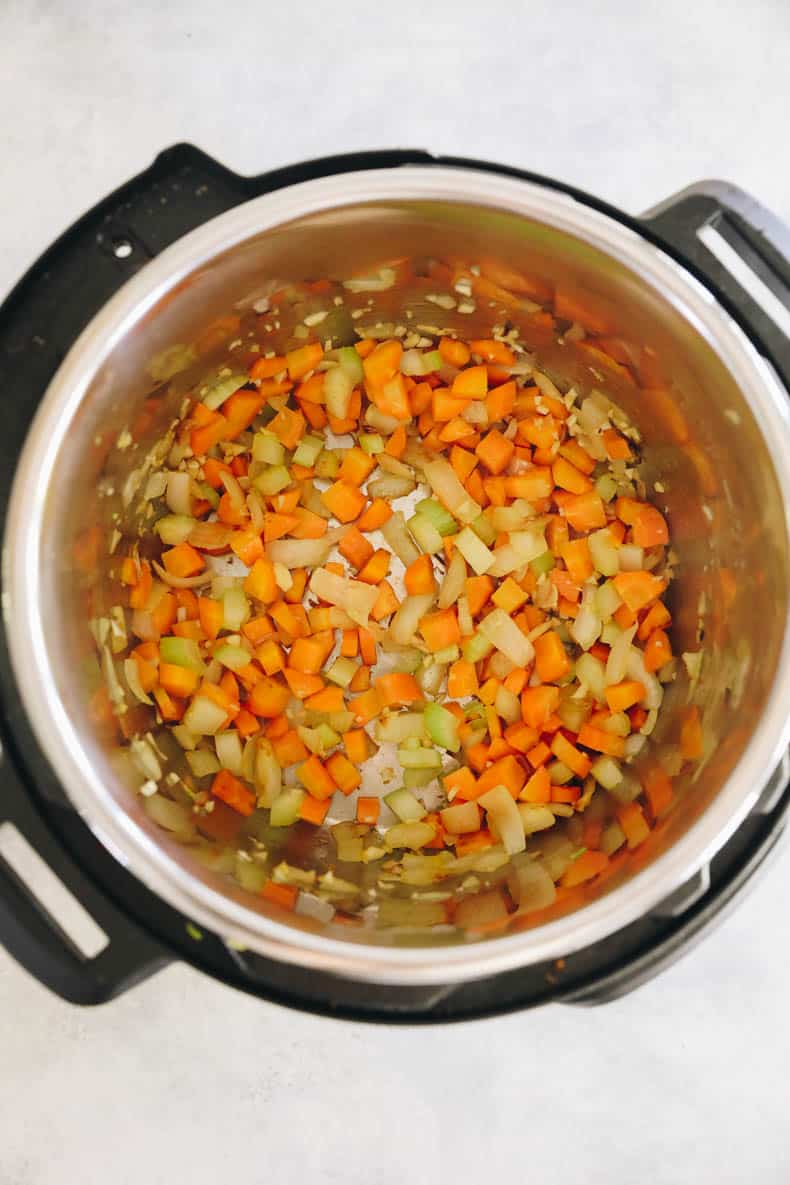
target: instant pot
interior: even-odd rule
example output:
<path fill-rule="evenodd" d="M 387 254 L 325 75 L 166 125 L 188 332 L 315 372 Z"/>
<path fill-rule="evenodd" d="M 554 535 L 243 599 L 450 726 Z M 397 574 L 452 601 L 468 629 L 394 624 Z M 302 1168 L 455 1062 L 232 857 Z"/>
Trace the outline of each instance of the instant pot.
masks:
<path fill-rule="evenodd" d="M 612 999 L 646 980 L 692 945 L 737 899 L 783 835 L 790 799 L 788 688 L 790 684 L 790 342 L 782 323 L 790 306 L 790 234 L 741 190 L 717 182 L 695 185 L 636 219 L 555 180 L 496 165 L 411 151 L 373 152 L 308 162 L 254 178 L 237 176 L 192 146 L 178 145 L 79 220 L 32 267 L 0 309 L 0 375 L 5 403 L 0 448 L 0 505 L 4 534 L 0 689 L 3 756 L 0 801 L 0 939 L 21 965 L 65 999 L 83 1004 L 104 1002 L 176 958 L 261 997 L 316 1012 L 365 1020 L 420 1022 L 463 1019 L 555 1001 L 592 1004 Z M 676 650 L 703 648 L 702 671 L 676 688 L 675 700 L 699 705 L 705 729 L 705 762 L 683 775 L 681 806 L 631 860 L 627 877 L 551 921 L 472 941 L 462 933 L 401 937 L 327 925 L 317 917 L 288 915 L 197 865 L 146 817 L 90 704 L 88 626 L 73 547 L 96 522 L 98 489 L 109 442 L 153 396 L 146 363 L 249 295 L 263 274 L 309 278 L 412 253 L 417 249 L 482 253 L 551 281 L 558 278 L 600 322 L 592 332 L 618 341 L 640 380 L 616 395 L 645 435 L 645 466 L 670 521 L 678 562 L 673 609 Z M 78 946 L 44 905 L 13 854 L 29 845 L 97 923 L 104 937 L 93 950 Z M 592 381 L 570 348 L 564 359 L 569 376 L 581 384 Z M 617 378 L 586 354 L 593 381 L 617 387 Z M 668 708 L 665 741 L 671 744 L 672 712 Z M 141 460 L 133 447 L 127 471 Z"/>

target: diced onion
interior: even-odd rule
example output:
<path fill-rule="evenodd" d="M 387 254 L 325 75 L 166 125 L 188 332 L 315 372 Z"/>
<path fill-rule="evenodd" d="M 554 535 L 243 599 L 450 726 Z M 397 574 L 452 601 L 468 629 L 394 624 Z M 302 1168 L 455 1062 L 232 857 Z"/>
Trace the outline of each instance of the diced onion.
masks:
<path fill-rule="evenodd" d="M 167 474 L 166 502 L 173 514 L 191 516 L 191 479 L 188 473 L 181 471 L 174 471 Z"/>
<path fill-rule="evenodd" d="M 289 570 L 319 567 L 325 563 L 332 549 L 342 536 L 347 532 L 347 528 L 340 527 L 326 532 L 320 539 L 282 539 L 271 542 L 266 545 L 267 556 L 273 564 L 278 564 Z"/>
<path fill-rule="evenodd" d="M 208 570 L 191 577 L 180 577 L 172 575 L 156 561 L 152 561 L 153 567 L 164 583 L 171 587 L 185 589 L 197 588 L 210 582 L 212 578 L 212 573 Z"/>
<path fill-rule="evenodd" d="M 526 845 L 524 828 L 518 808 L 509 791 L 503 786 L 497 786 L 479 797 L 477 801 L 485 810 L 495 827 L 505 849 L 511 855 L 524 850 Z"/>
<path fill-rule="evenodd" d="M 514 867 L 508 877 L 508 887 L 512 896 L 517 904 L 519 913 L 527 913 L 544 909 L 552 905 L 557 897 L 555 884 L 545 867 L 538 861 L 533 860 Z"/>
<path fill-rule="evenodd" d="M 420 554 L 407 530 L 403 516 L 400 512 L 396 510 L 381 528 L 381 534 L 393 552 L 401 561 L 406 568 L 418 559 Z"/>
<path fill-rule="evenodd" d="M 467 493 L 449 462 L 441 458 L 424 463 L 423 470 L 426 478 L 439 499 L 451 513 L 463 523 L 468 524 L 474 521 L 481 513 L 481 508 Z"/>
<path fill-rule="evenodd" d="M 406 597 L 392 619 L 389 632 L 393 641 L 401 645 L 408 645 L 413 639 L 420 620 L 429 611 L 435 600 L 434 594 L 421 594 Z"/>
<path fill-rule="evenodd" d="M 479 631 L 483 636 L 514 663 L 516 667 L 527 667 L 534 659 L 534 647 L 518 626 L 503 609 L 497 608 L 480 622 Z"/>
<path fill-rule="evenodd" d="M 625 678 L 629 654 L 632 648 L 632 641 L 636 631 L 636 625 L 621 632 L 611 646 L 610 652 L 607 660 L 605 678 L 607 686 L 619 683 Z"/>
<path fill-rule="evenodd" d="M 438 605 L 440 609 L 445 609 L 455 604 L 464 591 L 467 574 L 466 564 L 463 557 L 459 551 L 454 550 L 443 579 L 439 592 Z"/>
<path fill-rule="evenodd" d="M 314 595 L 330 604 L 341 606 L 356 623 L 364 628 L 367 627 L 369 615 L 379 596 L 378 588 L 367 584 L 331 573 L 322 568 L 318 568 L 312 574 L 309 588 Z"/>

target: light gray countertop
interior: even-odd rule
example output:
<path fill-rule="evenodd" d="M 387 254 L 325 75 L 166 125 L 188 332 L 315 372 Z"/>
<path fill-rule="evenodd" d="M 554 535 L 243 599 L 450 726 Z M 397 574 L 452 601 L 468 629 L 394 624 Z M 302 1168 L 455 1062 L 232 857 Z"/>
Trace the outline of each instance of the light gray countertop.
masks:
<path fill-rule="evenodd" d="M 559 1007 L 446 1029 L 394 1030 L 321 1020 L 260 1003 L 177 964 L 99 1011 L 76 1010 L 49 996 L 0 951 L 0 1183 L 6 1185 L 207 1185 L 216 1181 L 385 1185 L 522 1179 L 566 1185 L 743 1185 L 785 1185 L 790 1179 L 790 1144 L 787 1133 L 790 967 L 790 854 L 785 850 L 736 912 L 696 949 L 662 977 L 620 1002 L 595 1010 Z M 6 0 L 0 7 L 1 295 L 56 234 L 170 143 L 189 139 L 240 172 L 257 172 L 302 158 L 365 147 L 405 145 L 499 160 L 566 180 L 635 213 L 695 180 L 717 176 L 736 182 L 790 222 L 790 175 L 787 154 L 789 8 L 786 0 L 666 0 L 662 5 L 497 0 L 471 8 L 443 1 L 304 5 L 253 3 Z"/>

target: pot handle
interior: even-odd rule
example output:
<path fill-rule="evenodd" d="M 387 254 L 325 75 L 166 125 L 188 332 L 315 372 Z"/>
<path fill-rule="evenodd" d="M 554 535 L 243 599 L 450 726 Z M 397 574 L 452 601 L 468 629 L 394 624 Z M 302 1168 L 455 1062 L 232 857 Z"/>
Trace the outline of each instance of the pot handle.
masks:
<path fill-rule="evenodd" d="M 648 235 L 661 245 L 674 249 L 708 286 L 714 287 L 721 301 L 742 324 L 760 349 L 771 361 L 785 385 L 790 389 L 790 228 L 743 190 L 729 183 L 709 179 L 692 185 L 647 211 L 640 220 Z"/>
<path fill-rule="evenodd" d="M 164 966 L 170 960 L 164 949 L 112 904 L 73 862 L 23 786 L 11 762 L 4 755 L 0 769 L 0 942 L 18 963 L 48 988 L 70 1003 L 84 1005 L 105 1003 Z M 53 894 L 57 897 L 58 917 L 52 912 Z"/>

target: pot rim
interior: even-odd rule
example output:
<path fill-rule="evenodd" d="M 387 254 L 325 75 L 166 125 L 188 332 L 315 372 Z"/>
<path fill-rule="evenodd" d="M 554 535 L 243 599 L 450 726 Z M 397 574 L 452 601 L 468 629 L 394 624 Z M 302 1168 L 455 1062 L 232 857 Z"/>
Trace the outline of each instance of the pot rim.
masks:
<path fill-rule="evenodd" d="M 785 528 L 790 539 L 790 402 L 777 374 L 710 291 L 669 255 L 621 222 L 550 186 L 463 166 L 413 165 L 335 175 L 294 185 L 254 199 L 207 222 L 166 249 L 124 285 L 84 329 L 52 379 L 29 431 L 15 474 L 3 547 L 4 611 L 14 676 L 36 737 L 72 803 L 93 833 L 124 867 L 167 903 L 228 941 L 272 958 L 357 980 L 396 985 L 458 983 L 561 957 L 604 939 L 646 913 L 697 872 L 719 850 L 753 808 L 766 781 L 790 743 L 790 720 L 784 704 L 790 679 L 790 606 L 773 684 L 759 724 L 733 771 L 705 811 L 667 851 L 602 898 L 543 926 L 483 942 L 417 949 L 347 942 L 296 929 L 248 909 L 193 877 L 121 810 L 90 765 L 51 680 L 37 593 L 41 579 L 40 538 L 48 489 L 40 474 L 49 474 L 83 396 L 99 367 L 125 335 L 165 294 L 221 252 L 294 219 L 354 204 L 391 201 L 439 201 L 488 207 L 534 219 L 581 238 L 622 263 L 669 301 L 712 346 L 743 392 L 771 456 L 785 508 Z"/>

